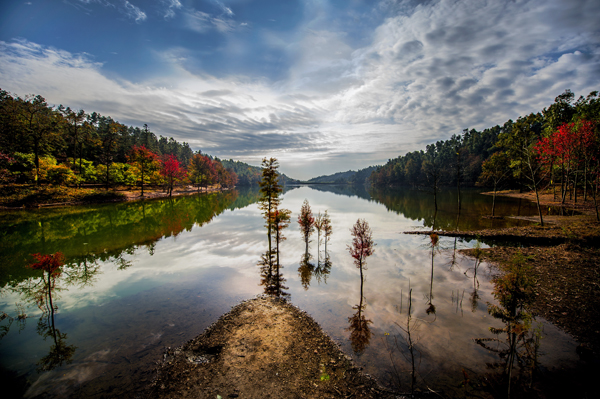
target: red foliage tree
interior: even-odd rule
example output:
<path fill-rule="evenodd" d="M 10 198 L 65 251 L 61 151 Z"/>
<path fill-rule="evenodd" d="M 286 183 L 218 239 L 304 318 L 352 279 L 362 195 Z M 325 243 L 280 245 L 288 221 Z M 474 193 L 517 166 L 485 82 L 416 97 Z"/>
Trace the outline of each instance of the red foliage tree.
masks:
<path fill-rule="evenodd" d="M 187 171 L 182 167 L 180 163 L 174 155 L 164 155 L 163 158 L 161 168 L 161 174 L 166 180 L 169 193 L 169 197 L 172 195 L 173 187 L 175 183 L 183 180 L 187 177 Z"/>
<path fill-rule="evenodd" d="M 372 232 L 367 221 L 363 219 L 359 219 L 350 230 L 353 237 L 352 246 L 347 246 L 348 249 L 351 255 L 354 259 L 354 263 L 361 271 L 361 279 L 362 277 L 362 270 L 366 268 L 366 258 L 373 254 L 375 244 L 372 238 Z"/>

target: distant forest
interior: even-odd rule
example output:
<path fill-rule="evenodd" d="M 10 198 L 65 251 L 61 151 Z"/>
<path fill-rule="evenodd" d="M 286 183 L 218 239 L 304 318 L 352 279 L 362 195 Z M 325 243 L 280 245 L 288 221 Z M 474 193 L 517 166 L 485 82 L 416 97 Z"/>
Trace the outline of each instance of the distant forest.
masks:
<path fill-rule="evenodd" d="M 384 165 L 376 168 L 369 177 L 371 184 L 377 187 L 394 186 L 430 187 L 445 186 L 480 186 L 531 187 L 552 183 L 561 184 L 564 194 L 568 187 L 580 187 L 585 190 L 595 179 L 597 188 L 600 154 L 600 102 L 597 91 L 592 92 L 586 97 L 581 96 L 575 101 L 575 96 L 569 89 L 556 98 L 554 103 L 541 111 L 481 131 L 465 129 L 461 135 L 453 135 L 450 139 L 427 145 L 425 150 L 411 152 L 390 160 Z"/>
<path fill-rule="evenodd" d="M 57 106 L 50 106 L 41 95 L 31 95 L 21 98 L 0 89 L 0 183 L 79 185 L 83 184 L 126 185 L 160 184 L 165 185 L 192 184 L 202 187 L 216 184 L 222 187 L 257 184 L 261 178 L 261 168 L 237 161 L 219 159 L 192 149 L 187 143 L 154 134 L 146 124 L 142 127 L 125 126 L 108 116 Z M 536 189 L 560 184 L 562 198 L 582 188 L 584 197 L 597 192 L 600 167 L 600 100 L 596 91 L 576 99 L 571 90 L 567 90 L 541 111 L 481 131 L 465 129 L 462 134 L 426 146 L 425 150 L 411 152 L 390 160 L 384 166 L 373 166 L 357 171 L 348 171 L 310 179 L 307 183 L 370 184 L 376 187 L 403 186 L 438 188 L 444 186 L 526 187 Z M 297 182 L 281 174 L 282 183 Z"/>
<path fill-rule="evenodd" d="M 217 184 L 223 187 L 256 183 L 260 177 L 260 169 L 241 162 L 223 161 L 199 151 L 194 152 L 186 142 L 181 143 L 170 137 L 156 136 L 146 124 L 141 128 L 122 124 L 110 117 L 62 106 L 54 107 L 49 105 L 41 95 L 29 95 L 22 98 L 0 89 L 0 183 L 73 185 L 78 184 L 129 185 L 149 184 L 160 185 L 194 184 L 200 187 Z"/>

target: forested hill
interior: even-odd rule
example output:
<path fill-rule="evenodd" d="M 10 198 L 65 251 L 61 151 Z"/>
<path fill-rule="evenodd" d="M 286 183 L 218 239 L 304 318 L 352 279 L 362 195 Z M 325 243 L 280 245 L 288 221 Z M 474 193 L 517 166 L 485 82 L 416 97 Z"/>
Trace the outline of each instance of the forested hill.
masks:
<path fill-rule="evenodd" d="M 383 166 L 377 168 L 370 176 L 371 184 L 379 187 L 404 185 L 413 187 L 464 186 L 484 185 L 491 187 L 499 183 L 512 186 L 536 186 L 558 180 L 558 175 L 566 185 L 570 181 L 577 186 L 579 172 L 579 185 L 589 184 L 590 173 L 594 172 L 592 159 L 599 160 L 600 100 L 596 91 L 576 100 L 572 92 L 567 90 L 556 98 L 555 102 L 537 113 L 530 114 L 481 131 L 465 129 L 461 135 L 454 135 L 449 139 L 427 145 L 425 150 L 411 152 L 390 160 Z M 583 183 L 586 177 L 589 182 Z"/>
<path fill-rule="evenodd" d="M 356 171 L 351 170 L 344 172 L 340 172 L 330 175 L 325 175 L 313 178 L 307 181 L 307 183 L 318 184 L 365 184 L 370 176 L 372 172 L 378 168 L 378 166 L 372 166 Z"/>
<path fill-rule="evenodd" d="M 238 180 L 237 186 L 238 185 L 242 186 L 257 185 L 262 178 L 262 168 L 257 166 L 253 166 L 240 161 L 228 160 L 219 160 L 217 157 L 216 160 L 220 161 L 225 168 L 233 170 L 237 174 Z M 299 181 L 280 173 L 280 184 L 294 183 Z"/>

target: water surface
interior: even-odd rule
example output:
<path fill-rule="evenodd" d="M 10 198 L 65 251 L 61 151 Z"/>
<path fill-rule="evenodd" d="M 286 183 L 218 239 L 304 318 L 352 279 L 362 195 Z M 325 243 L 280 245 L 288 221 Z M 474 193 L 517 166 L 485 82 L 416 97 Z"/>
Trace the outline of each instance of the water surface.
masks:
<path fill-rule="evenodd" d="M 152 367 L 166 346 L 178 346 L 191 339 L 238 302 L 262 293 L 258 263 L 268 246 L 264 222 L 257 205 L 257 189 L 149 201 L 1 214 L 2 242 L 0 249 L 0 309 L 8 315 L 0 324 L 5 334 L 0 341 L 0 362 L 3 377 L 18 390 L 13 396 L 34 397 L 38 395 L 82 397 L 128 395 L 150 380 Z M 460 216 L 454 190 L 440 193 L 438 214 L 432 213 L 432 195 L 414 190 L 371 191 L 346 185 L 287 188 L 281 206 L 293 210 L 291 226 L 284 232 L 288 239 L 281 244 L 281 261 L 291 302 L 310 313 L 341 348 L 381 382 L 405 390 L 411 382 L 406 378 L 412 367 L 406 343 L 406 328 L 410 300 L 411 336 L 418 358 L 417 383 L 452 394 L 463 378 L 466 369 L 473 377 L 487 372 L 486 363 L 498 362 L 498 357 L 475 343 L 474 339 L 490 337 L 489 326 L 501 327 L 501 323 L 487 314 L 487 302 L 493 302 L 490 265 L 482 264 L 474 275 L 475 260 L 462 257 L 456 250 L 475 246 L 477 241 L 443 238 L 433 248 L 429 236 L 403 235 L 403 231 L 419 229 L 459 229 L 508 226 L 524 221 L 481 219 L 480 215 L 490 213 L 491 197 L 464 190 Z M 314 235 L 307 254 L 295 219 L 305 198 L 315 213 L 328 210 L 333 226 L 333 235 L 325 250 Z M 575 344 L 567 335 L 541 319 L 544 337 L 541 362 L 547 370 L 574 363 Z M 374 255 L 368 258 L 363 282 L 346 248 L 351 242 L 350 229 L 359 217 L 369 222 L 377 245 Z M 33 253 L 50 253 L 63 251 L 68 262 L 50 290 L 39 272 L 25 267 Z M 499 197 L 496 212 L 500 215 L 536 215 L 535 205 L 513 199 Z M 351 323 L 359 308 L 369 331 L 357 331 Z M 39 302 L 51 295 L 55 311 Z M 361 337 L 363 342 L 351 342 L 350 337 Z M 28 316 L 18 321 L 19 312 Z"/>

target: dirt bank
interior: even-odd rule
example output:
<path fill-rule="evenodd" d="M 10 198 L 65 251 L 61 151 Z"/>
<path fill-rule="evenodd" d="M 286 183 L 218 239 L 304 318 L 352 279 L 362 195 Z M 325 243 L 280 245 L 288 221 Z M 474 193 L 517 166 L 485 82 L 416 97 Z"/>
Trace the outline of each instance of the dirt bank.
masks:
<path fill-rule="evenodd" d="M 149 397 L 154 398 L 366 398 L 383 398 L 394 397 L 391 393 L 379 387 L 375 380 L 360 372 L 310 316 L 287 302 L 277 299 L 263 297 L 242 302 L 226 314 L 199 336 L 181 347 L 168 350 L 156 371 L 156 379 L 149 388 Z"/>

